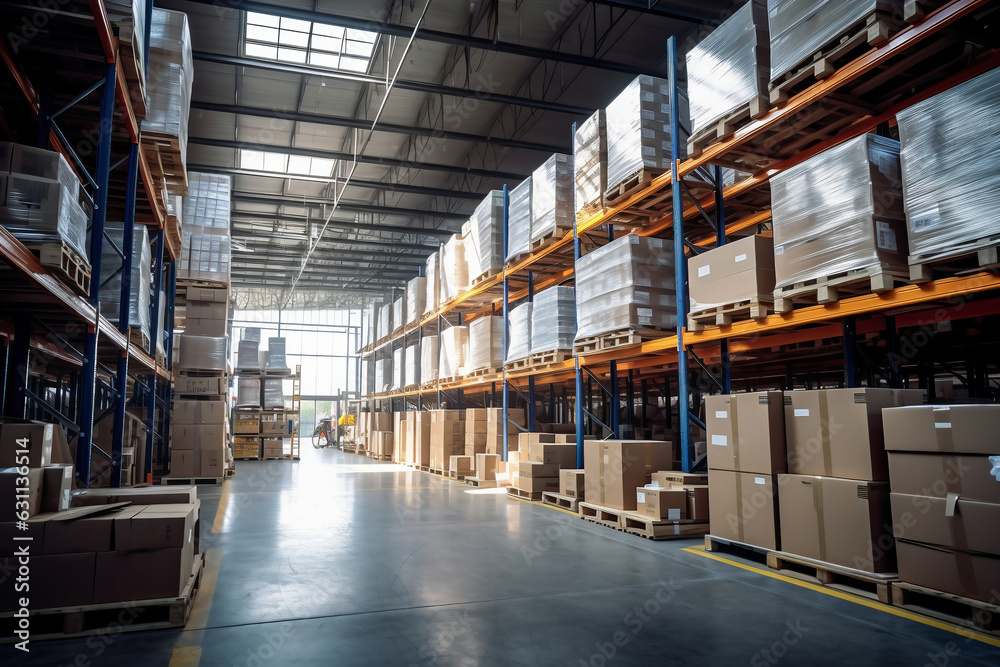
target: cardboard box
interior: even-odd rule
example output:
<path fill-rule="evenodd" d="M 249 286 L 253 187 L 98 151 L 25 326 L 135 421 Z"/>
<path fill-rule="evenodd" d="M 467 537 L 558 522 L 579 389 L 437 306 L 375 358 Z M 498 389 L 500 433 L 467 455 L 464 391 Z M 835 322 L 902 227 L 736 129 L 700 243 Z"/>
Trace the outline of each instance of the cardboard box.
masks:
<path fill-rule="evenodd" d="M 467 428 L 465 435 L 465 443 L 467 447 L 471 447 L 485 451 L 488 438 L 486 432 L 471 431 Z M 485 425 L 485 422 L 466 422 L 467 426 L 474 424 L 480 424 Z"/>
<path fill-rule="evenodd" d="M 892 490 L 896 493 L 937 497 L 942 498 L 953 493 L 965 499 L 996 503 L 1000 503 L 1000 484 L 991 473 L 992 465 L 987 455 L 974 455 L 892 451 L 888 453 L 889 474 Z"/>
<path fill-rule="evenodd" d="M 21 470 L 17 467 L 0 468 L 0 500 L 8 505 L 8 514 L 13 510 L 16 502 L 27 501 L 27 512 L 29 517 L 39 514 L 42 510 L 43 500 L 43 468 L 29 468 L 27 475 L 21 475 Z M 23 483 L 18 483 L 21 479 L 27 477 L 27 491 Z M 23 508 L 19 508 L 18 512 L 24 511 Z"/>
<path fill-rule="evenodd" d="M 560 484 L 559 494 L 565 496 L 579 500 L 585 500 L 585 471 L 582 469 L 563 469 L 559 470 Z"/>
<path fill-rule="evenodd" d="M 193 477 L 197 474 L 196 471 L 195 454 L 194 450 L 181 449 L 171 448 L 170 457 L 170 471 L 169 476 L 174 477 Z"/>
<path fill-rule="evenodd" d="M 895 406 L 922 402 L 922 390 L 910 390 L 849 388 L 839 389 L 785 392 L 784 396 L 786 435 L 788 450 L 789 473 L 874 481 L 888 480 L 888 468 L 883 437 L 882 409 Z"/>
<path fill-rule="evenodd" d="M 141 511 L 131 514 L 124 513 L 114 519 L 114 548 L 118 551 L 155 550 L 160 549 L 181 548 L 194 543 L 200 502 L 189 504 L 139 506 Z"/>
<path fill-rule="evenodd" d="M 185 320 L 185 325 L 184 334 L 209 337 L 222 337 L 227 334 L 228 326 L 227 318 L 196 318 L 188 316 Z"/>
<path fill-rule="evenodd" d="M 264 436 L 282 436 L 286 434 L 288 428 L 286 420 L 283 418 L 277 421 L 268 420 L 261 421 L 259 425 L 260 434 Z M 391 433 L 387 434 L 391 437 Z"/>
<path fill-rule="evenodd" d="M 893 492 L 891 496 L 892 520 L 897 536 L 912 541 L 955 549 L 995 555 L 1000 555 L 1000 533 L 997 529 L 1000 524 L 1000 504 L 963 499 L 953 494 L 946 498 L 904 494 Z"/>
<path fill-rule="evenodd" d="M 489 417 L 488 409 L 482 408 L 467 408 L 465 418 L 467 422 L 472 422 L 476 421 L 480 422 L 484 422 L 488 421 Z"/>
<path fill-rule="evenodd" d="M 684 488 L 687 495 L 687 517 L 692 520 L 701 521 L 707 521 L 710 519 L 709 498 L 709 486 L 704 485 L 702 486 L 691 486 Z"/>
<path fill-rule="evenodd" d="M 20 424 L 6 423 L 0 425 L 0 468 L 4 468 L 27 465 L 34 468 L 51 464 L 53 460 L 54 424 Z"/>
<path fill-rule="evenodd" d="M 159 487 L 145 487 L 110 489 L 89 489 L 78 492 L 72 495 L 71 503 L 73 507 L 81 506 L 100 505 L 121 502 L 130 502 L 136 505 L 181 504 L 194 503 L 197 499 L 197 488 L 193 486 L 163 486 Z"/>
<path fill-rule="evenodd" d="M 391 432 L 393 416 L 391 412 L 372 412 L 368 414 L 367 423 L 371 431 L 384 431 Z"/>
<path fill-rule="evenodd" d="M 705 396 L 708 463 L 710 468 L 767 474 L 784 472 L 786 468 L 784 410 L 781 391 Z"/>
<path fill-rule="evenodd" d="M 223 477 L 225 465 L 223 449 L 205 449 L 200 452 L 200 463 L 199 476 L 204 477 Z"/>
<path fill-rule="evenodd" d="M 637 509 L 634 489 L 650 483 L 652 473 L 671 467 L 672 460 L 672 444 L 668 442 L 628 440 L 585 441 L 585 494 L 588 502 L 616 509 L 633 510 Z"/>
<path fill-rule="evenodd" d="M 173 412 L 171 416 L 172 425 L 223 425 L 227 419 L 227 403 L 223 400 L 183 400 L 179 399 L 173 401 Z"/>
<path fill-rule="evenodd" d="M 552 478 L 559 479 L 559 466 L 556 464 L 550 464 L 521 459 L 518 464 L 518 473 L 521 478 Z"/>
<path fill-rule="evenodd" d="M 481 481 L 491 481 L 496 479 L 500 457 L 494 454 L 477 454 L 475 458 L 476 464 L 476 476 Z"/>
<path fill-rule="evenodd" d="M 689 291 L 692 313 L 721 305 L 734 304 L 746 300 L 759 300 L 761 295 L 771 298 L 775 287 L 773 238 L 755 235 L 731 242 L 700 254 L 688 258 Z"/>
<path fill-rule="evenodd" d="M 176 375 L 174 381 L 174 395 L 226 395 L 228 388 L 228 384 L 224 377 L 193 377 L 181 375 Z"/>
<path fill-rule="evenodd" d="M 184 548 L 126 552 L 107 552 L 97 554 L 95 565 L 94 588 L 94 602 L 98 604 L 128 600 L 143 600 L 176 597 L 180 594 L 192 573 L 193 549 L 190 544 Z"/>
<path fill-rule="evenodd" d="M 475 458 L 463 455 L 454 455 L 449 458 L 448 471 L 455 471 L 458 475 L 473 476 L 475 471 L 474 466 L 474 459 Z"/>
<path fill-rule="evenodd" d="M 228 313 L 228 304 L 224 302 L 214 301 L 193 301 L 186 304 L 186 319 L 189 323 L 191 319 L 201 319 L 201 318 L 226 320 Z M 188 327 L 184 330 L 189 334 L 192 333 Z M 220 335 L 226 335 L 224 331 Z"/>
<path fill-rule="evenodd" d="M 508 422 L 514 422 L 522 426 L 526 425 L 526 420 L 525 411 L 521 409 L 508 408 L 507 414 Z M 503 421 L 503 408 L 486 408 L 487 421 L 498 423 Z"/>
<path fill-rule="evenodd" d="M 123 506 L 105 505 L 72 508 L 62 512 L 38 515 L 37 520 L 43 524 L 44 538 L 41 552 L 45 554 L 60 554 L 80 552 L 100 552 L 113 550 L 115 546 L 114 523 L 120 517 L 130 517 L 140 512 L 144 506 Z"/>
<path fill-rule="evenodd" d="M 555 443 L 532 443 L 528 445 L 527 454 L 529 460 L 549 464 L 553 464 L 561 468 L 575 468 L 577 459 L 577 448 L 575 442 L 571 444 Z M 523 446 L 520 450 L 524 451 Z"/>
<path fill-rule="evenodd" d="M 74 476 L 74 466 L 65 464 L 54 464 L 42 468 L 43 474 L 41 512 L 56 512 L 68 509 L 70 505 L 72 488 Z"/>
<path fill-rule="evenodd" d="M 672 489 L 645 487 L 637 487 L 636 492 L 637 512 L 643 515 L 658 520 L 682 520 L 687 518 L 688 493 L 681 489 Z"/>
<path fill-rule="evenodd" d="M 407 449 L 406 462 L 416 466 L 430 466 L 431 430 L 431 413 L 427 411 L 419 411 L 412 414 L 411 418 L 406 420 L 407 433 L 406 438 Z"/>
<path fill-rule="evenodd" d="M 519 475 L 516 487 L 521 490 L 529 493 L 544 492 L 558 492 L 559 486 L 559 477 L 540 477 L 538 478 Z"/>
<path fill-rule="evenodd" d="M 672 487 L 698 485 L 708 485 L 708 475 L 700 473 L 686 473 L 678 471 L 659 471 L 652 474 L 651 481 L 662 487 Z"/>
<path fill-rule="evenodd" d="M 997 604 L 996 592 L 1000 590 L 1000 557 L 986 554 L 970 553 L 933 545 L 923 544 L 900 538 L 897 542 L 898 570 L 901 581 L 973 599 Z"/>
<path fill-rule="evenodd" d="M 519 450 L 524 451 L 530 448 L 531 445 L 545 443 L 549 444 L 557 442 L 555 434 L 550 433 L 528 432 L 518 434 L 518 440 Z"/>
<path fill-rule="evenodd" d="M 192 287 L 194 286 L 188 286 L 186 297 L 189 305 L 193 302 L 209 302 L 228 303 L 228 288 Z"/>
<path fill-rule="evenodd" d="M 520 452 L 514 451 L 508 453 L 508 458 L 506 464 L 509 485 L 520 488 L 519 484 L 519 464 L 521 455 Z M 503 461 L 497 465 L 502 465 Z"/>
<path fill-rule="evenodd" d="M 14 586 L 4 586 L 0 598 L 0 611 L 13 611 L 17 608 L 18 597 L 25 596 L 29 598 L 31 611 L 87 605 L 94 603 L 95 563 L 96 558 L 94 553 L 70 553 L 58 555 L 32 555 L 31 560 L 31 572 L 30 591 L 27 595 L 15 592 Z M 9 557 L 2 561 L 10 571 L 17 571 L 16 557 Z"/>
<path fill-rule="evenodd" d="M 769 549 L 778 550 L 781 544 L 779 533 L 777 482 L 774 475 L 764 475 L 710 469 L 708 475 L 711 500 L 709 508 L 710 531 L 713 536 Z"/>
<path fill-rule="evenodd" d="M 889 483 L 790 474 L 777 476 L 781 490 L 780 517 L 780 531 L 783 551 L 869 572 L 893 572 L 896 566 L 889 500 Z"/>
<path fill-rule="evenodd" d="M 428 412 L 431 416 L 431 423 L 454 422 L 463 422 L 463 428 L 465 412 L 461 410 L 433 410 Z"/>
<path fill-rule="evenodd" d="M 903 407 L 887 408 L 883 410 L 883 423 L 885 434 L 885 448 L 890 451 L 935 452 L 992 455 L 998 454 L 997 435 L 1000 431 L 1000 404 L 978 405 L 914 405 Z"/>

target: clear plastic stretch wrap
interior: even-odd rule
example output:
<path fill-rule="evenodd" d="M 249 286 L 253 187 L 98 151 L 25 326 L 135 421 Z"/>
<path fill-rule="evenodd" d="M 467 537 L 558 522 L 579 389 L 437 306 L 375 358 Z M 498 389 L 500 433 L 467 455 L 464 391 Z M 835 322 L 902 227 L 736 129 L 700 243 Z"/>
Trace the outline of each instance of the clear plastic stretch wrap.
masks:
<path fill-rule="evenodd" d="M 442 331 L 439 338 L 440 350 L 439 377 L 443 379 L 460 377 L 466 365 L 469 337 L 467 326 L 453 326 Z"/>
<path fill-rule="evenodd" d="M 0 141 L 0 223 L 19 239 L 26 243 L 65 242 L 84 260 L 89 260 L 87 241 L 88 213 L 79 202 L 79 181 L 64 157 L 59 153 Z"/>
<path fill-rule="evenodd" d="M 897 118 L 901 141 L 901 157 L 904 203 L 907 217 L 910 260 L 926 261 L 977 248 L 979 240 L 995 238 L 1000 228 L 1000 171 L 997 167 L 997 157 L 1000 153 L 1000 67 L 899 112 Z"/>
<path fill-rule="evenodd" d="M 576 304 L 575 289 L 570 286 L 555 286 L 538 293 L 534 297 L 531 319 L 531 354 L 535 354 L 564 349 L 572 349 L 576 331 Z"/>
<path fill-rule="evenodd" d="M 270 372 L 276 372 L 285 373 L 290 372 L 286 358 L 286 339 L 283 337 L 268 337 L 268 356 L 266 370 Z"/>
<path fill-rule="evenodd" d="M 533 302 L 526 302 L 510 309 L 508 319 L 508 340 L 505 361 L 514 361 L 528 357 L 531 352 L 531 347 L 532 329 L 531 331 Z"/>
<path fill-rule="evenodd" d="M 421 318 L 425 310 L 425 302 L 427 287 L 427 279 L 421 276 L 412 279 L 407 282 L 405 303 L 406 313 L 406 323 L 409 324 L 416 322 Z"/>
<path fill-rule="evenodd" d="M 903 0 L 768 0 L 768 15 L 771 57 L 771 77 L 772 81 L 801 64 L 829 43 L 837 39 L 857 24 L 863 23 L 868 16 L 877 9 L 901 15 Z"/>
<path fill-rule="evenodd" d="M 469 372 L 488 368 L 492 369 L 501 366 L 503 362 L 503 317 L 485 316 L 473 320 L 469 325 L 469 357 L 467 366 Z"/>
<path fill-rule="evenodd" d="M 609 188 L 615 188 L 642 169 L 669 169 L 671 157 L 671 128 L 669 94 L 669 82 L 665 79 L 641 75 L 631 82 L 606 109 L 607 143 L 608 149 L 607 183 Z M 681 95 L 681 126 L 688 126 L 686 105 Z M 681 151 L 683 158 L 684 146 L 682 142 Z"/>
<path fill-rule="evenodd" d="M 604 109 L 600 109 L 577 127 L 574 137 L 574 172 L 575 194 L 575 211 L 581 210 L 586 206 L 600 200 L 607 188 L 607 143 L 606 114 Z"/>
<path fill-rule="evenodd" d="M 532 204 L 532 178 L 528 177 L 509 192 L 508 207 L 508 227 L 507 250 L 505 261 L 509 261 L 518 256 L 528 253 L 530 249 Z"/>
<path fill-rule="evenodd" d="M 374 343 L 378 338 L 378 334 L 377 330 L 378 324 L 379 309 L 382 304 L 378 303 L 372 303 L 366 308 L 367 320 L 367 325 L 365 328 L 365 335 L 363 345 L 369 345 Z"/>
<path fill-rule="evenodd" d="M 750 0 L 689 51 L 686 57 L 692 133 L 696 133 L 759 96 L 767 96 L 770 59 L 767 5 L 767 0 Z"/>
<path fill-rule="evenodd" d="M 392 381 L 390 389 L 395 390 L 402 389 L 404 385 L 405 375 L 405 361 L 404 354 L 405 352 L 403 347 L 399 347 L 392 350 Z"/>
<path fill-rule="evenodd" d="M 389 303 L 382 305 L 379 309 L 379 313 L 376 340 L 380 340 L 389 336 L 393 332 L 392 321 L 392 316 L 393 304 Z"/>
<path fill-rule="evenodd" d="M 261 329 L 258 327 L 245 327 L 243 330 L 242 340 L 249 341 L 254 341 L 259 344 L 261 340 Z"/>
<path fill-rule="evenodd" d="M 128 326 L 139 328 L 146 337 L 150 337 L 150 312 L 151 254 L 148 233 L 145 225 L 137 224 L 133 226 L 132 257 L 130 276 L 130 292 L 128 298 Z M 101 312 L 112 323 L 118 323 L 121 295 L 123 261 L 111 244 L 105 241 L 102 246 L 101 273 Z M 124 225 L 119 222 L 107 222 L 104 231 L 117 247 L 123 249 Z"/>
<path fill-rule="evenodd" d="M 227 363 L 227 337 L 215 337 L 179 335 L 179 353 L 178 368 L 186 370 L 225 371 Z"/>
<path fill-rule="evenodd" d="M 868 134 L 849 140 L 771 178 L 776 288 L 780 288 L 801 282 L 879 266 L 905 273 L 907 244 L 899 164 L 899 141 Z"/>
<path fill-rule="evenodd" d="M 282 379 L 278 378 L 263 378 L 263 407 L 268 409 L 285 408 L 284 384 Z"/>
<path fill-rule="evenodd" d="M 468 265 L 466 261 L 466 244 L 464 238 L 456 234 L 451 237 L 448 242 L 443 245 L 441 250 L 440 279 L 440 302 L 443 303 L 467 291 L 469 280 Z"/>
<path fill-rule="evenodd" d="M 425 383 L 436 381 L 438 377 L 438 338 L 435 334 L 430 336 L 423 336 L 420 343 L 420 382 Z"/>
<path fill-rule="evenodd" d="M 406 320 L 406 307 L 405 290 L 402 296 L 394 300 L 392 306 L 393 330 L 403 327 Z"/>
<path fill-rule="evenodd" d="M 147 111 L 141 125 L 142 132 L 153 132 L 177 138 L 179 147 L 179 158 L 183 163 L 186 154 L 193 76 L 193 66 L 191 40 L 186 13 L 153 8 L 149 44 L 149 60 L 146 81 Z"/>
<path fill-rule="evenodd" d="M 541 239 L 560 230 L 570 229 L 575 221 L 573 174 L 573 156 L 564 154 L 554 154 L 532 173 L 532 185 L 530 237 L 532 241 Z"/>
<path fill-rule="evenodd" d="M 405 352 L 405 363 L 404 380 L 407 387 L 420 384 L 420 343 L 414 343 L 407 346 Z"/>
<path fill-rule="evenodd" d="M 259 340 L 248 339 L 244 332 L 244 338 L 238 343 L 237 354 L 237 371 L 257 371 L 261 370 L 259 362 Z"/>
<path fill-rule="evenodd" d="M 619 330 L 648 328 L 671 329 L 676 327 L 676 305 L 672 242 L 668 240 L 628 235 L 619 238 L 577 260 L 575 269 L 577 310 L 577 340 Z"/>
<path fill-rule="evenodd" d="M 391 383 L 391 377 L 389 373 L 389 363 L 383 359 L 377 359 L 374 364 L 375 392 L 383 392 L 388 390 Z"/>
<path fill-rule="evenodd" d="M 261 407 L 261 380 L 258 378 L 250 378 L 240 377 L 237 381 L 237 394 L 236 407 Z"/>
<path fill-rule="evenodd" d="M 231 185 L 229 176 L 194 172 L 189 172 L 188 177 L 188 194 L 183 199 L 182 251 L 179 259 L 178 278 L 214 281 L 228 284 L 230 275 L 231 246 L 230 237 L 230 213 Z"/>
<path fill-rule="evenodd" d="M 426 290 L 424 315 L 436 311 L 440 304 L 440 252 L 436 251 L 428 255 L 425 265 Z"/>
<path fill-rule="evenodd" d="M 493 189 L 477 207 L 470 219 L 471 232 L 466 241 L 466 256 L 469 265 L 468 274 L 471 281 L 485 274 L 494 274 L 502 268 L 504 260 L 502 250 L 503 236 L 502 222 L 503 216 L 503 192 Z"/>

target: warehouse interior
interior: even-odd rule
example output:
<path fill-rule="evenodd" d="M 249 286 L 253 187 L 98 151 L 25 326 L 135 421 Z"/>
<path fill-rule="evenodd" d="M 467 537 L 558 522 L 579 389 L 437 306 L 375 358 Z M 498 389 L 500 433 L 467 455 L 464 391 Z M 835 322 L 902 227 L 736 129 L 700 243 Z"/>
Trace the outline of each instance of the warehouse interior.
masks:
<path fill-rule="evenodd" d="M 998 166 L 1000 147 L 1000 3 L 995 0 L 536 0 L 513 2 L 303 0 L 17 0 L 0 5 L 0 499 L 0 620 L 4 663 L 31 665 L 235 664 L 581 665 L 730 664 L 994 665 L 1000 663 L 1000 456 Z"/>

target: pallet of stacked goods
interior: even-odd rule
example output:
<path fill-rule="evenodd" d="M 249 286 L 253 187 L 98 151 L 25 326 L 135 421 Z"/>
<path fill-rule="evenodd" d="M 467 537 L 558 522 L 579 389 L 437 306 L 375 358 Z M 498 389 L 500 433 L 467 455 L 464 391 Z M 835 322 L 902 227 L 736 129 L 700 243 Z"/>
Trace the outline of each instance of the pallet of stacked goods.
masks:
<path fill-rule="evenodd" d="M 393 457 L 394 426 L 392 413 L 386 412 L 370 412 L 368 416 L 367 427 L 369 431 L 367 437 L 368 445 L 366 454 L 377 460 L 389 460 Z"/>
<path fill-rule="evenodd" d="M 533 307 L 533 302 L 527 301 L 509 309 L 508 319 L 508 339 L 504 360 L 505 368 L 509 371 L 527 369 L 531 363 L 531 331 Z"/>
<path fill-rule="evenodd" d="M 226 400 L 230 379 L 227 369 L 228 339 L 226 335 L 197 335 L 184 333 L 180 335 L 173 395 L 174 399 L 171 438 L 169 475 L 163 478 L 163 483 L 220 483 L 224 477 L 225 458 L 229 440 L 229 424 Z M 226 331 L 226 317 L 212 325 L 203 323 L 199 331 Z"/>
<path fill-rule="evenodd" d="M 439 367 L 439 353 L 438 336 L 432 335 L 422 337 L 420 343 L 420 373 L 419 377 L 422 387 L 430 387 L 436 385 L 438 381 Z"/>
<path fill-rule="evenodd" d="M 426 260 L 425 265 L 424 275 L 426 279 L 425 288 L 424 311 L 421 316 L 426 316 L 431 313 L 436 312 L 440 305 L 441 287 L 441 273 L 440 263 L 441 253 L 439 249 L 429 254 Z"/>
<path fill-rule="evenodd" d="M 574 197 L 576 218 L 580 219 L 603 208 L 604 201 L 603 196 L 607 188 L 607 137 L 606 114 L 605 109 L 598 109 L 594 114 L 578 126 L 574 134 Z"/>
<path fill-rule="evenodd" d="M 134 225 L 131 236 L 132 258 L 129 280 L 130 289 L 126 315 L 130 342 L 145 351 L 150 351 L 150 316 L 151 270 L 152 259 L 148 232 L 145 225 Z M 125 238 L 124 223 L 105 222 L 105 235 L 113 242 L 103 244 L 101 262 L 101 311 L 113 323 L 117 324 L 120 316 L 123 261 L 115 248 L 123 246 Z"/>
<path fill-rule="evenodd" d="M 535 295 L 531 312 L 530 363 L 532 368 L 543 369 L 561 363 L 572 356 L 574 339 L 576 332 L 576 298 L 574 286 L 555 286 L 544 290 Z"/>
<path fill-rule="evenodd" d="M 756 235 L 733 241 L 703 253 L 689 257 L 688 266 L 690 306 L 687 321 L 687 331 L 700 331 L 707 325 L 723 326 L 750 319 L 759 320 L 765 318 L 773 309 L 773 296 L 775 285 L 773 240 L 769 237 Z"/>
<path fill-rule="evenodd" d="M 405 327 L 411 327 L 417 323 L 423 315 L 426 310 L 427 282 L 427 278 L 422 276 L 418 276 L 407 282 L 405 294 Z"/>
<path fill-rule="evenodd" d="M 146 19 L 146 0 L 105 0 L 104 5 L 110 22 L 118 37 L 119 66 L 124 69 L 126 87 L 129 92 L 129 99 L 136 118 L 142 120 L 146 114 L 146 53 L 147 37 L 145 33 Z"/>
<path fill-rule="evenodd" d="M 503 317 L 486 315 L 477 318 L 468 325 L 469 349 L 469 354 L 466 364 L 467 372 L 464 374 L 468 377 L 479 377 L 499 373 L 503 366 Z"/>
<path fill-rule="evenodd" d="M 405 346 L 404 357 L 404 367 L 402 389 L 408 391 L 417 389 L 421 383 L 421 349 L 422 345 L 421 341 L 415 341 Z"/>
<path fill-rule="evenodd" d="M 529 177 L 510 190 L 508 198 L 507 249 L 505 260 L 505 265 L 509 267 L 517 263 L 530 253 L 531 243 L 532 187 L 532 177 Z"/>
<path fill-rule="evenodd" d="M 651 475 L 651 482 L 636 489 L 637 513 L 623 513 L 620 527 L 626 532 L 653 540 L 667 539 L 705 534 L 709 529 L 710 513 L 708 475 L 675 471 L 659 471 Z"/>
<path fill-rule="evenodd" d="M 431 411 L 422 410 L 408 414 L 404 426 L 406 430 L 405 439 L 406 449 L 404 462 L 409 466 L 426 471 L 430 466 L 431 424 Z"/>
<path fill-rule="evenodd" d="M 467 363 L 469 348 L 469 326 L 452 326 L 442 330 L 438 340 L 439 350 L 439 382 L 444 383 L 451 382 L 462 379 Z"/>
<path fill-rule="evenodd" d="M 576 468 L 576 434 L 560 434 L 533 432 L 526 432 L 518 434 L 517 443 L 517 475 L 511 479 L 512 486 L 508 488 L 508 495 L 516 498 L 535 501 L 542 500 L 542 492 L 557 492 L 560 488 L 560 470 Z"/>
<path fill-rule="evenodd" d="M 468 264 L 469 285 L 473 288 L 497 275 L 503 269 L 503 191 L 493 190 L 479 204 L 470 218 L 470 228 L 466 243 L 466 257 Z"/>
<path fill-rule="evenodd" d="M 393 326 L 390 335 L 395 336 L 401 333 L 406 323 L 407 310 L 406 295 L 406 290 L 404 290 L 401 296 L 395 299 L 392 304 L 392 318 Z"/>
<path fill-rule="evenodd" d="M 554 154 L 533 172 L 531 179 L 532 184 L 529 252 L 537 252 L 559 240 L 572 229 L 575 219 L 574 210 L 573 155 Z"/>
<path fill-rule="evenodd" d="M 450 464 L 453 456 L 464 456 L 465 444 L 465 412 L 461 410 L 443 410 L 429 410 L 430 420 L 430 438 L 427 467 L 430 473 L 447 476 L 450 471 Z"/>
<path fill-rule="evenodd" d="M 469 266 L 466 255 L 470 250 L 467 246 L 467 238 L 456 233 L 446 243 L 441 246 L 439 265 L 439 306 L 443 306 L 452 302 L 467 291 L 469 286 Z"/>

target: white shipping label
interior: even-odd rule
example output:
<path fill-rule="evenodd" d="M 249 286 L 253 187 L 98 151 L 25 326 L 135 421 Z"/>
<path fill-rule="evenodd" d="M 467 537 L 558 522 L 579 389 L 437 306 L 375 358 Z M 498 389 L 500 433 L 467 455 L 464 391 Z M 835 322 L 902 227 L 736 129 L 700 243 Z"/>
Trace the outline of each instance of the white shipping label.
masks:
<path fill-rule="evenodd" d="M 637 291 L 633 293 L 634 298 L 634 302 L 638 305 L 650 305 L 650 292 Z"/>
<path fill-rule="evenodd" d="M 794 417 L 809 417 L 810 413 L 809 409 L 794 409 Z"/>
<path fill-rule="evenodd" d="M 779 245 L 774 248 L 775 255 L 778 256 L 783 255 L 784 251 L 783 245 Z"/>
<path fill-rule="evenodd" d="M 653 312 L 652 308 L 637 308 L 637 315 L 641 318 L 652 318 Z"/>
<path fill-rule="evenodd" d="M 951 429 L 953 425 L 949 422 L 936 422 L 935 425 L 935 429 Z"/>
<path fill-rule="evenodd" d="M 739 263 L 747 260 L 747 254 L 740 254 L 735 257 L 734 260 L 735 263 Z"/>
<path fill-rule="evenodd" d="M 673 521 L 680 520 L 681 516 L 680 515 L 680 509 L 676 508 L 669 508 L 668 511 L 668 519 Z"/>
<path fill-rule="evenodd" d="M 607 454 L 605 454 L 603 458 L 605 466 L 609 464 L 609 455 Z"/>
<path fill-rule="evenodd" d="M 640 503 L 645 503 L 645 493 L 643 492 L 637 492 L 637 502 Z"/>
<path fill-rule="evenodd" d="M 641 287 L 651 287 L 651 282 L 650 278 L 646 277 L 636 277 L 633 281 L 633 285 Z"/>
<path fill-rule="evenodd" d="M 766 482 L 765 478 L 761 477 L 755 477 L 754 480 L 755 484 L 760 485 L 764 485 L 767 483 Z"/>
<path fill-rule="evenodd" d="M 711 442 L 713 445 L 728 446 L 728 441 L 727 436 L 719 434 L 712 434 L 711 438 Z"/>
<path fill-rule="evenodd" d="M 697 273 L 699 278 L 710 274 L 710 265 L 704 265 L 706 266 L 699 267 Z"/>
<path fill-rule="evenodd" d="M 938 226 L 940 222 L 940 218 L 939 207 L 935 205 L 933 208 L 928 210 L 924 213 L 918 214 L 910 218 L 910 232 L 918 232 Z"/>
<path fill-rule="evenodd" d="M 888 179 L 892 181 L 900 181 L 899 170 L 899 160 L 898 156 L 890 154 L 879 154 L 877 158 L 877 163 L 879 171 Z"/>
<path fill-rule="evenodd" d="M 727 419 L 728 417 L 728 412 L 726 411 L 715 411 L 715 418 L 720 419 Z"/>
<path fill-rule="evenodd" d="M 896 236 L 889 223 L 881 221 L 876 221 L 876 241 L 879 248 L 892 251 L 897 251 L 898 247 L 896 243 Z"/>

